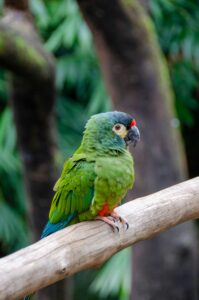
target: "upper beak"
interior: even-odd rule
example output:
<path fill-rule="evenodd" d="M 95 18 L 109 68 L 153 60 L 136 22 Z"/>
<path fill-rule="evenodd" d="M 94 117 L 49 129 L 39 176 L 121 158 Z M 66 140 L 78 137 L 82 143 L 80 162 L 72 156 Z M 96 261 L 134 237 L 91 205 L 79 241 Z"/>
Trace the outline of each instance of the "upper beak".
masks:
<path fill-rule="evenodd" d="M 125 138 L 124 139 L 127 145 L 131 143 L 132 142 L 134 147 L 135 147 L 137 143 L 140 139 L 140 133 L 137 127 L 136 126 L 132 126 L 134 127 L 130 128 Z"/>

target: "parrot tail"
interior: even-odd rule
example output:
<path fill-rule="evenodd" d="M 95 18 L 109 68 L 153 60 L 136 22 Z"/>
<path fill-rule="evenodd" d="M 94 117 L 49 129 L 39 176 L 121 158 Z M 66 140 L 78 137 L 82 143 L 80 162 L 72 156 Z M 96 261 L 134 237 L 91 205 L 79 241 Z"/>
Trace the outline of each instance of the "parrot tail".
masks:
<path fill-rule="evenodd" d="M 77 213 L 75 211 L 74 213 L 68 216 L 67 217 L 66 219 L 54 224 L 49 221 L 48 222 L 45 227 L 41 235 L 41 239 L 48 236 L 49 235 L 64 228 L 71 222 L 74 217 L 76 217 Z"/>

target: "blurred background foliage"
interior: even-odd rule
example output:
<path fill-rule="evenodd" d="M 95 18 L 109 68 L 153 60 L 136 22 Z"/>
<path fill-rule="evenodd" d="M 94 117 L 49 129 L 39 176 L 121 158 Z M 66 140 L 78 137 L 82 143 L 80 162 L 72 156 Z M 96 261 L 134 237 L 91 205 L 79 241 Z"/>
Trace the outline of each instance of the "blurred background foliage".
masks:
<path fill-rule="evenodd" d="M 67 156 L 71 155 L 81 140 L 83 128 L 90 115 L 111 109 L 111 103 L 106 93 L 95 52 L 93 48 L 91 35 L 81 16 L 75 0 L 54 0 L 48 1 L 30 0 L 31 10 L 35 18 L 37 26 L 48 50 L 53 53 L 56 59 L 56 87 L 57 91 L 56 112 L 56 120 L 58 132 L 58 143 L 60 151 L 60 167 Z M 198 2 L 193 0 L 151 0 L 149 12 L 156 28 L 160 45 L 166 57 L 171 77 L 175 98 L 175 105 L 179 121 L 181 125 L 189 164 L 190 176 L 198 175 L 199 167 L 195 161 L 198 151 L 198 142 L 193 137 L 199 128 L 199 94 L 198 83 L 199 61 L 199 11 Z M 26 204 L 22 178 L 22 164 L 17 149 L 16 133 L 9 105 L 9 91 L 7 87 L 7 74 L 1 69 L 0 74 L 0 254 L 4 255 L 14 251 L 26 245 L 28 240 L 28 230 L 26 222 Z M 90 279 L 91 283 L 87 299 L 91 299 L 93 294 L 95 300 L 97 294 L 100 298 L 117 299 L 125 300 L 129 298 L 130 286 L 130 252 L 128 248 L 112 258 L 96 275 L 94 281 Z M 76 276 L 77 284 L 83 284 L 81 274 Z M 1 8 L 4 1 L 0 1 Z M 75 292 L 75 299 L 79 294 Z M 114 268 L 114 273 L 109 271 Z"/>
<path fill-rule="evenodd" d="M 189 127 L 193 126 L 195 121 L 193 112 L 199 108 L 199 103 L 196 94 L 198 87 L 199 57 L 199 14 L 198 1 L 190 0 L 151 0 L 151 13 L 156 29 L 161 47 L 167 59 L 175 95 L 175 104 L 178 116 L 182 124 Z"/>
<path fill-rule="evenodd" d="M 77 4 L 74 0 L 50 1 L 33 0 L 30 2 L 33 15 L 35 15 L 36 23 L 45 42 L 46 49 L 53 53 L 56 59 L 56 80 L 57 96 L 56 115 L 59 138 L 59 146 L 64 158 L 74 152 L 82 137 L 82 132 L 86 121 L 90 115 L 103 111 L 110 110 L 110 102 L 107 96 L 99 69 L 98 62 L 92 44 L 91 34 L 83 20 L 80 14 Z"/>

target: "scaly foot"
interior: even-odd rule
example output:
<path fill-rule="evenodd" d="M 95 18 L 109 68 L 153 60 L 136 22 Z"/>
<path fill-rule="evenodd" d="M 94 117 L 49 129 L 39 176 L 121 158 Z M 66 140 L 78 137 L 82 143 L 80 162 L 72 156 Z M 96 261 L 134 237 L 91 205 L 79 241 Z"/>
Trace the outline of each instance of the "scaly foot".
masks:
<path fill-rule="evenodd" d="M 129 226 L 129 225 L 126 219 L 122 217 L 117 213 L 114 211 L 112 211 L 110 215 L 113 219 L 113 221 L 114 219 L 117 223 L 118 221 L 122 223 L 122 225 L 126 226 L 126 230 L 128 230 Z"/>
<path fill-rule="evenodd" d="M 119 233 L 119 226 L 113 221 L 107 217 L 103 216 L 98 216 L 94 219 L 99 220 L 100 220 L 110 225 L 113 231 L 114 233 L 116 229 Z"/>

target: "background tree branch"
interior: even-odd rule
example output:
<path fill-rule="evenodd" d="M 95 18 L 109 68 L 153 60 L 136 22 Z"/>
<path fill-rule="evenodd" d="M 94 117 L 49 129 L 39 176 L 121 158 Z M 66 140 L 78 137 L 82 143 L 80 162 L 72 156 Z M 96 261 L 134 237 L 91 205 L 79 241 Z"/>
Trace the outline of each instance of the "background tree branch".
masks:
<path fill-rule="evenodd" d="M 85 222 L 71 226 L 52 235 L 30 246 L 0 260 L 0 300 L 10 299 L 14 300 L 19 299 L 25 295 L 44 287 L 75 273 L 81 270 L 98 266 L 115 253 L 129 246 L 142 240 L 148 239 L 165 230 L 183 222 L 194 219 L 199 218 L 199 176 L 197 178 L 190 180 L 145 197 L 134 200 L 118 208 L 118 212 L 128 219 L 130 226 L 128 232 L 121 229 L 119 233 L 113 233 L 110 227 L 100 221 L 90 222 Z"/>
<path fill-rule="evenodd" d="M 39 37 L 36 31 L 33 23 L 33 19 L 28 10 L 27 11 L 15 9 L 6 5 L 4 17 L 0 21 L 0 64 L 7 69 L 27 79 L 34 79 L 34 84 L 42 84 L 43 81 L 50 80 L 54 80 L 54 74 L 55 70 L 54 60 L 51 54 L 46 51 L 43 46 L 42 42 Z"/>
<path fill-rule="evenodd" d="M 9 25 L 5 24 L 5 22 L 0 22 L 0 46 L 1 44 L 0 53 L 0 63 L 2 67 L 6 68 L 15 73 L 22 76 L 31 79 L 33 77 L 38 84 L 45 80 L 49 80 L 54 72 L 54 64 L 51 56 L 42 51 L 41 45 L 38 44 L 35 46 L 33 41 L 23 35 L 16 29 Z"/>

